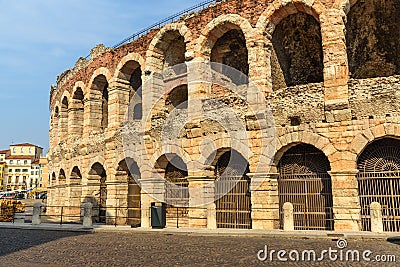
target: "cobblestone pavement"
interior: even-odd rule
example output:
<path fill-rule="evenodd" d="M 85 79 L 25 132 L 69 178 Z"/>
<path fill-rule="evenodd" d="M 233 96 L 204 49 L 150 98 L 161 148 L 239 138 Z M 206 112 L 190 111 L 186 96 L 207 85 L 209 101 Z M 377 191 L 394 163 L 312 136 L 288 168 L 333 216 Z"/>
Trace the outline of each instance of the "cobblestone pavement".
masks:
<path fill-rule="evenodd" d="M 369 258 L 373 259 L 376 255 L 396 255 L 397 263 L 355 262 L 338 261 L 304 262 L 282 262 L 278 261 L 275 253 L 273 262 L 267 260 L 262 262 L 257 259 L 257 252 L 268 246 L 268 251 L 275 250 L 298 250 L 301 254 L 303 250 L 317 250 L 317 259 L 323 249 L 338 249 L 336 240 L 321 239 L 273 238 L 211 236 L 201 236 L 186 234 L 147 233 L 85 233 L 33 230 L 0 229 L 0 266 L 312 266 L 400 266 L 400 241 L 358 240 L 347 240 L 347 247 L 341 251 L 345 252 L 349 249 L 361 251 L 369 250 L 373 252 Z M 261 257 L 265 254 L 261 253 Z"/>

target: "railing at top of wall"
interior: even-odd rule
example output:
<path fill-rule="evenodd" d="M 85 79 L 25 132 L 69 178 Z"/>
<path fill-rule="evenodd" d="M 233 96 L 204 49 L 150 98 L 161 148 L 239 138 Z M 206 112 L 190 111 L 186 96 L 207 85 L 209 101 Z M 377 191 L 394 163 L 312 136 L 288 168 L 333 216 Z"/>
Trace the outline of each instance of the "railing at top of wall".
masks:
<path fill-rule="evenodd" d="M 184 15 L 194 12 L 200 11 L 204 9 L 209 5 L 213 3 L 221 2 L 223 0 L 207 0 L 184 10 L 175 14 L 156 23 L 126 38 L 112 47 L 113 48 L 117 48 L 125 44 L 133 41 L 150 32 L 151 30 L 159 28 L 169 23 L 171 23 L 178 20 Z M 85 59 L 89 59 L 90 55 L 88 55 Z"/>

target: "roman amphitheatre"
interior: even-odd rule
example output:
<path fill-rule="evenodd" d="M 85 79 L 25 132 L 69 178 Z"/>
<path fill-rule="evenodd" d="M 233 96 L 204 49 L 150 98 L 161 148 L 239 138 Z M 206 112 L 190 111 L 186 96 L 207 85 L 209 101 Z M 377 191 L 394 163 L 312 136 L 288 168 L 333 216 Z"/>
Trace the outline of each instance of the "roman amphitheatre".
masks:
<path fill-rule="evenodd" d="M 293 206 L 295 230 L 344 230 L 371 231 L 370 205 L 373 201 L 380 204 L 385 231 L 400 231 L 400 133 L 399 100 L 400 44 L 397 37 L 400 32 L 400 4 L 394 0 L 291 0 L 227 0 L 210 2 L 192 12 L 185 12 L 170 22 L 158 25 L 111 48 L 99 45 L 92 49 L 89 57 L 78 59 L 74 67 L 60 74 L 50 93 L 50 135 L 49 168 L 51 175 L 48 205 L 77 213 L 82 203 L 90 201 L 97 209 L 98 222 L 110 224 L 150 226 L 150 207 L 152 202 L 167 201 L 167 227 L 175 227 L 177 217 L 181 227 L 204 228 L 282 229 L 283 204 L 289 201 Z M 247 138 L 235 144 L 221 123 L 200 116 L 182 125 L 176 144 L 165 145 L 162 138 L 163 126 L 174 110 L 201 115 L 207 107 L 202 99 L 211 99 L 222 103 L 236 114 Z M 250 90 L 242 97 L 212 82 L 193 82 L 198 70 L 190 66 L 211 62 L 226 65 L 243 73 L 248 79 L 236 81 L 243 90 L 250 80 L 261 92 L 256 94 Z M 141 145 L 134 157 L 127 157 L 124 148 L 123 128 L 126 124 L 126 113 L 134 124 L 145 125 L 140 139 Z M 196 167 L 191 162 L 202 155 L 204 140 L 212 142 L 211 159 Z M 274 142 L 262 134 L 272 121 Z M 229 166 L 230 158 L 238 158 L 242 166 Z M 236 179 L 236 184 L 223 194 L 224 187 L 231 184 L 231 177 Z M 127 109 L 133 97 L 140 98 L 136 106 Z M 168 88 L 160 97 L 157 87 L 161 85 Z M 199 198 L 205 201 L 202 205 L 193 205 Z M 179 186 L 179 190 L 173 190 L 171 185 Z"/>

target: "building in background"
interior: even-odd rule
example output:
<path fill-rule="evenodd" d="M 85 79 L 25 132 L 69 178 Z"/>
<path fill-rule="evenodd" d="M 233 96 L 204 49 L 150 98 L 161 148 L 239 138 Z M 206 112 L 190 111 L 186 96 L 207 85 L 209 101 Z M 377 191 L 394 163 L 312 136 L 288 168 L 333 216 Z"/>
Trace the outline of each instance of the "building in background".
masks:
<path fill-rule="evenodd" d="M 37 183 L 39 179 L 39 161 L 42 154 L 43 148 L 32 144 L 26 143 L 21 144 L 14 144 L 10 146 L 9 154 L 5 156 L 5 164 L 6 162 L 4 179 L 5 181 L 5 190 L 9 191 L 16 190 L 31 190 L 34 188 L 35 182 Z"/>
<path fill-rule="evenodd" d="M 47 190 L 47 187 L 49 183 L 50 178 L 48 172 L 48 161 L 46 156 L 42 156 L 39 161 L 39 180 L 36 188 L 38 189 L 36 190 L 43 192 Z"/>
<path fill-rule="evenodd" d="M 5 157 L 9 154 L 9 150 L 1 150 L 0 153 L 0 191 L 3 191 L 4 189 L 4 179 L 6 167 Z"/>

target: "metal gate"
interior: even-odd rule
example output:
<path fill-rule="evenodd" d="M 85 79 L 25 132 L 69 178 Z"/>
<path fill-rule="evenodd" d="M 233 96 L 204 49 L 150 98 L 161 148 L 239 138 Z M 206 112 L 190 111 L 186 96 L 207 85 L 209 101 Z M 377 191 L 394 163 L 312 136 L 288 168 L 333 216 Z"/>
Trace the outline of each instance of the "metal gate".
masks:
<path fill-rule="evenodd" d="M 139 226 L 141 222 L 141 197 L 140 193 L 141 191 L 140 187 L 136 182 L 131 176 L 129 176 L 128 187 L 128 194 L 127 198 L 128 206 L 128 214 L 127 223 L 128 225 L 132 225 Z"/>
<path fill-rule="evenodd" d="M 373 201 L 381 204 L 382 210 L 382 216 L 384 231 L 400 232 L 400 141 L 393 139 L 381 139 L 368 146 L 360 156 L 358 162 L 358 167 L 359 173 L 357 174 L 359 195 L 361 208 L 361 213 L 362 227 L 364 231 L 371 231 L 370 205 Z"/>
<path fill-rule="evenodd" d="M 167 225 L 174 225 L 188 227 L 188 217 L 189 195 L 187 176 L 187 171 L 179 169 L 169 162 L 166 168 L 165 178 L 166 180 L 165 187 L 165 192 L 164 199 L 167 204 L 166 209 Z"/>
<path fill-rule="evenodd" d="M 99 208 L 99 222 L 102 223 L 106 223 L 106 208 L 107 192 L 106 177 L 101 177 L 100 181 L 100 185 Z"/>
<path fill-rule="evenodd" d="M 283 228 L 283 203 L 288 202 L 293 203 L 294 221 L 295 230 L 333 230 L 334 226 L 332 206 L 333 208 L 331 178 L 327 172 L 330 168 L 328 159 L 321 151 L 310 145 L 301 144 L 289 149 L 282 157 L 278 165 L 279 174 L 278 185 L 280 208 L 280 216 L 281 228 Z"/>
<path fill-rule="evenodd" d="M 248 164 L 243 169 L 243 166 L 236 166 L 229 163 L 231 156 L 231 152 L 227 152 L 221 156 L 217 163 L 215 171 L 216 178 L 215 182 L 216 214 L 217 228 L 232 228 L 251 229 L 251 206 L 250 179 L 245 174 L 249 172 Z"/>

